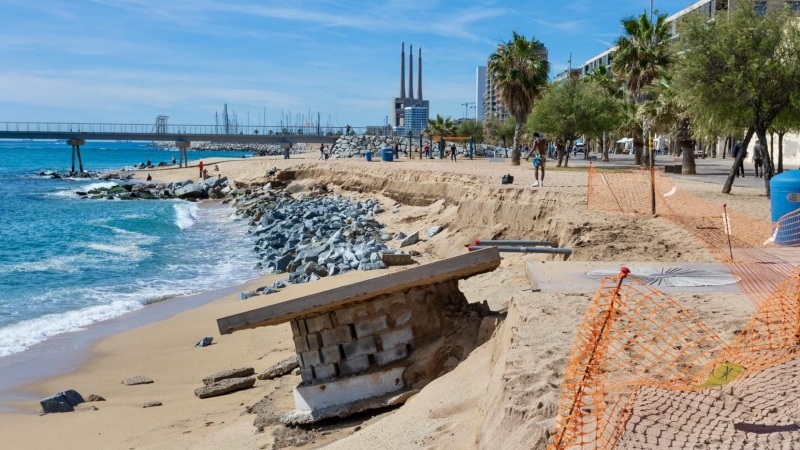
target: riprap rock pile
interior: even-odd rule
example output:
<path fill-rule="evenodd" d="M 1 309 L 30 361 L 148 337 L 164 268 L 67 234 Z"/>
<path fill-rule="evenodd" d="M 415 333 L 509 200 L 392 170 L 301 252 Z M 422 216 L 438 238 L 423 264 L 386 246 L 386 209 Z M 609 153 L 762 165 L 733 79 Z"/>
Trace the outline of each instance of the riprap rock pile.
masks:
<path fill-rule="evenodd" d="M 384 242 L 392 239 L 394 235 L 380 232 L 386 226 L 375 220 L 375 215 L 383 211 L 374 200 L 355 202 L 319 191 L 316 196 L 305 196 L 295 199 L 285 191 L 264 187 L 239 197 L 236 202 L 237 216 L 251 219 L 253 228 L 249 233 L 255 237 L 255 251 L 264 269 L 290 273 L 287 279 L 276 284 L 290 283 L 297 284 L 316 280 L 322 277 L 337 275 L 353 270 L 370 270 L 386 268 L 378 252 L 395 253 Z"/>

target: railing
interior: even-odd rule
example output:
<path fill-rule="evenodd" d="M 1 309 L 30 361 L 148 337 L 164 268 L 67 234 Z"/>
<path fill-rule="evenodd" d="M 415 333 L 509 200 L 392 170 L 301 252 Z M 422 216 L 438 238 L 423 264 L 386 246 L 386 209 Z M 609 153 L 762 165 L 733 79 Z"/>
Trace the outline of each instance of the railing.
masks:
<path fill-rule="evenodd" d="M 100 123 L 56 123 L 34 122 L 0 122 L 0 132 L 53 133 L 64 133 L 71 132 L 87 134 L 99 133 L 108 134 L 158 134 L 241 135 L 294 135 L 327 136 L 346 134 L 348 127 L 328 127 L 306 126 L 297 127 L 277 126 L 219 125 L 171 125 L 161 124 L 157 127 L 153 124 L 122 124 Z M 350 134 L 363 135 L 366 131 L 366 127 L 349 127 Z"/>

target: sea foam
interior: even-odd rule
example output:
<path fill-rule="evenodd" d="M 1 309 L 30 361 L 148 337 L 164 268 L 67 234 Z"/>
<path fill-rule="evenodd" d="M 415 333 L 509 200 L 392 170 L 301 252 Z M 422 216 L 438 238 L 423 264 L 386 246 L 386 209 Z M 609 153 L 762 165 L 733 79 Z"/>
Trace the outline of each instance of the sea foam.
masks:
<path fill-rule="evenodd" d="M 176 226 L 183 230 L 193 226 L 197 218 L 198 208 L 196 204 L 192 203 L 181 202 L 173 205 L 176 212 L 175 223 Z"/>

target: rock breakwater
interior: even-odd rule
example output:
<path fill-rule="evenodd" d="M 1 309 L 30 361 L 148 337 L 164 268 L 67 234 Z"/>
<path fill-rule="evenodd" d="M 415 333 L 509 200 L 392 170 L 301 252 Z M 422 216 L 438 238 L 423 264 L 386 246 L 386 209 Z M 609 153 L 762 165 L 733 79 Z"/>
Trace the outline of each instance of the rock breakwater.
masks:
<path fill-rule="evenodd" d="M 353 270 L 372 270 L 386 268 L 379 253 L 396 253 L 384 243 L 393 239 L 394 234 L 384 232 L 385 225 L 379 222 L 374 217 L 384 210 L 373 200 L 355 202 L 336 195 L 330 195 L 324 187 L 312 190 L 312 195 L 303 194 L 295 198 L 283 189 L 274 190 L 268 185 L 263 188 L 253 189 L 236 199 L 237 216 L 251 220 L 252 229 L 248 233 L 255 238 L 255 251 L 263 268 L 279 273 L 284 272 L 289 274 L 287 278 L 271 286 L 278 289 L 287 283 L 298 284 L 317 280 L 323 277 L 338 275 Z"/>
<path fill-rule="evenodd" d="M 332 156 L 338 158 L 350 158 L 363 156 L 366 151 L 376 152 L 385 147 L 394 147 L 396 142 L 401 153 L 407 156 L 409 149 L 409 144 L 413 149 L 414 155 L 419 156 L 420 141 L 419 137 L 413 138 L 409 142 L 409 137 L 390 136 L 350 135 L 340 137 L 334 145 L 331 151 Z M 488 144 L 476 144 L 473 151 L 475 156 L 494 156 L 497 148 L 497 157 L 505 157 L 505 150 Z M 445 148 L 447 152 L 454 143 L 457 149 L 457 155 L 464 156 L 469 156 L 469 142 L 453 142 L 445 140 Z M 439 141 L 432 142 L 427 139 L 422 139 L 422 147 L 428 145 L 431 151 L 431 155 L 435 157 L 439 154 Z"/>
<path fill-rule="evenodd" d="M 279 144 L 240 143 L 226 143 L 202 141 L 190 142 L 189 150 L 194 151 L 224 151 L 253 152 L 255 156 L 274 156 L 283 155 L 283 150 Z M 297 154 L 304 153 L 311 150 L 311 146 L 304 143 L 294 144 L 290 152 L 292 154 Z M 150 146 L 165 149 L 177 149 L 175 142 L 169 141 L 159 141 L 148 145 Z"/>

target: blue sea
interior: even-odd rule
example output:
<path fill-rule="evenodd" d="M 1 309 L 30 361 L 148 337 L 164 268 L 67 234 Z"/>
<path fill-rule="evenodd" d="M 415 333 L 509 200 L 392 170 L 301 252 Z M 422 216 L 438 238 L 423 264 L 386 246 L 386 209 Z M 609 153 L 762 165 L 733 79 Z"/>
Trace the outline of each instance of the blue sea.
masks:
<path fill-rule="evenodd" d="M 23 351 L 53 336 L 82 329 L 90 324 L 118 316 L 168 298 L 235 285 L 258 276 L 252 243 L 246 236 L 246 222 L 232 220 L 232 208 L 224 205 L 173 200 L 80 200 L 74 191 L 116 184 L 97 180 L 53 179 L 36 176 L 41 171 L 69 172 L 71 164 L 71 148 L 65 143 L 33 141 L 0 141 L 0 357 Z M 178 156 L 177 151 L 162 150 L 137 143 L 89 142 L 82 149 L 84 170 L 109 171 L 132 167 L 149 159 L 155 164 Z M 213 157 L 241 158 L 242 152 L 189 152 L 190 160 Z"/>

